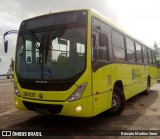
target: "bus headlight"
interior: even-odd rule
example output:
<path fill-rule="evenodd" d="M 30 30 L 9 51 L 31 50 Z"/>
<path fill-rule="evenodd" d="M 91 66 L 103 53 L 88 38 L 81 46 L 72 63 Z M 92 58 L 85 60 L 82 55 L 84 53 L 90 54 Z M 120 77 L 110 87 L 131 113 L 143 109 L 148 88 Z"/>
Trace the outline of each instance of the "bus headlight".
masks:
<path fill-rule="evenodd" d="M 16 85 L 16 83 L 14 84 L 15 94 L 19 97 L 21 97 L 21 95 Z"/>
<path fill-rule="evenodd" d="M 83 94 L 85 89 L 87 85 L 87 83 L 84 83 L 80 85 L 73 93 L 68 99 L 68 101 L 72 102 L 73 101 L 80 99 L 82 95 Z"/>

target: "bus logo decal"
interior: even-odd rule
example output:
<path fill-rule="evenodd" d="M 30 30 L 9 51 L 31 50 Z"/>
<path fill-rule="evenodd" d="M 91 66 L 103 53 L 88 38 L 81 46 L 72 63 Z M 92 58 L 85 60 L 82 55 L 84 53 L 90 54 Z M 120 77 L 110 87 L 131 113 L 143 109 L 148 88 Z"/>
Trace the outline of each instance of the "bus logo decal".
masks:
<path fill-rule="evenodd" d="M 39 93 L 39 98 L 42 99 L 43 98 L 43 94 L 41 93 Z"/>

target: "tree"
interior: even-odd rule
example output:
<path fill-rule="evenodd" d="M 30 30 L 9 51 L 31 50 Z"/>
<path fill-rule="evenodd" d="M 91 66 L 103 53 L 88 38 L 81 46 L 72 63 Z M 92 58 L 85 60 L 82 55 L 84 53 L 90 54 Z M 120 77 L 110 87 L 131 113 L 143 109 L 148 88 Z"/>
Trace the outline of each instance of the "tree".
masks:
<path fill-rule="evenodd" d="M 158 48 L 158 46 L 156 42 L 155 42 L 153 47 L 154 47 L 156 51 L 156 55 L 160 55 L 160 48 Z"/>
<path fill-rule="evenodd" d="M 155 41 L 154 46 L 155 50 L 159 49 L 158 48 L 158 46 Z"/>

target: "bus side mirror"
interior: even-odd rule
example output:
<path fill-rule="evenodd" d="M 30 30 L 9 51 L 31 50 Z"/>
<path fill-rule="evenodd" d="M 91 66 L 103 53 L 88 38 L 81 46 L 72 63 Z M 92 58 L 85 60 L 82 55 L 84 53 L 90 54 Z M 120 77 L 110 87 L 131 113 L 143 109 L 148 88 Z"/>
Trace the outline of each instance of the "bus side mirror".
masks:
<path fill-rule="evenodd" d="M 94 33 L 92 36 L 92 43 L 94 49 L 96 45 L 96 35 Z"/>
<path fill-rule="evenodd" d="M 108 39 L 105 33 L 99 33 L 99 45 L 100 47 L 107 46 L 108 42 Z"/>
<path fill-rule="evenodd" d="M 6 34 L 7 35 L 13 33 L 18 33 L 18 31 L 16 30 L 12 30 L 5 32 L 3 36 L 4 42 L 4 50 L 6 54 L 8 50 L 8 40 L 5 41 Z"/>
<path fill-rule="evenodd" d="M 4 46 L 4 50 L 6 54 L 8 50 L 8 40 L 6 40 Z"/>

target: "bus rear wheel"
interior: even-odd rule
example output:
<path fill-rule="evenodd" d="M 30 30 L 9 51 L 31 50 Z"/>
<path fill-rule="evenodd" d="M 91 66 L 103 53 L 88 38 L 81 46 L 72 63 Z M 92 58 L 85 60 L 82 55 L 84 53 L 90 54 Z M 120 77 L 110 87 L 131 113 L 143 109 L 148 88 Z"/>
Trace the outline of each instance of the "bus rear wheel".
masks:
<path fill-rule="evenodd" d="M 113 116 L 117 116 L 118 115 L 124 110 L 125 104 L 125 98 L 123 92 L 120 88 L 116 87 L 115 87 L 113 92 L 112 99 L 112 105 L 111 110 L 110 108 L 108 112 L 109 114 L 109 115 Z"/>

